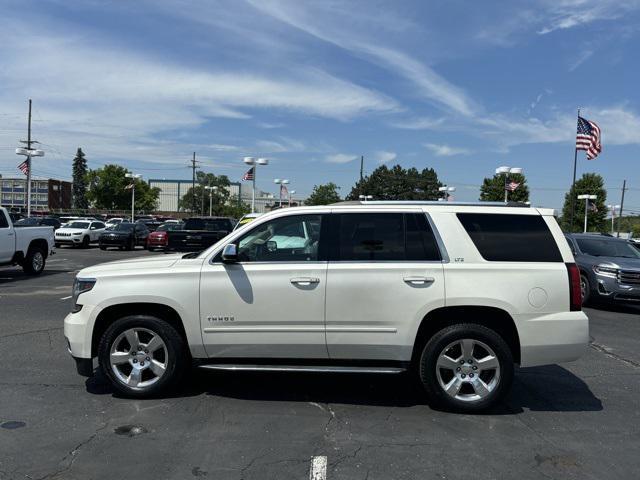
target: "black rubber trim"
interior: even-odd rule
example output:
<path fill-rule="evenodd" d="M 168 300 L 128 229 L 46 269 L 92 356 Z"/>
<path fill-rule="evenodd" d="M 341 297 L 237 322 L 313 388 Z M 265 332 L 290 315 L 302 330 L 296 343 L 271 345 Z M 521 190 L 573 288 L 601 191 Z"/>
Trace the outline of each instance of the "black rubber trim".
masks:
<path fill-rule="evenodd" d="M 94 374 L 93 359 L 81 358 L 76 357 L 72 357 L 76 363 L 77 373 L 82 376 L 88 377 L 92 377 Z"/>

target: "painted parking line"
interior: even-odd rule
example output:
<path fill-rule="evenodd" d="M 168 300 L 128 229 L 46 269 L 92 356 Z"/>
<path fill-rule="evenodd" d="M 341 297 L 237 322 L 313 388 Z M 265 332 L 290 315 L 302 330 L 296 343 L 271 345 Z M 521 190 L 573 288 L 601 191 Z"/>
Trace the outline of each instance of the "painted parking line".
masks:
<path fill-rule="evenodd" d="M 310 480 L 326 480 L 327 460 L 327 456 L 315 456 L 311 458 L 311 463 L 309 477 Z"/>
<path fill-rule="evenodd" d="M 68 296 L 60 298 L 60 300 L 66 300 L 72 298 L 71 294 L 70 296 Z"/>

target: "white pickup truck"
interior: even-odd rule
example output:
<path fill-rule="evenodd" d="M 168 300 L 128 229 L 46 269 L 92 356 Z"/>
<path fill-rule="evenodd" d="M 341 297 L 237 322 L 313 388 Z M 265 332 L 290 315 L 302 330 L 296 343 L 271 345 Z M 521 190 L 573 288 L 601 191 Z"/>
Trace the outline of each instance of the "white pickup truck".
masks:
<path fill-rule="evenodd" d="M 54 229 L 50 226 L 14 228 L 12 221 L 6 209 L 0 206 L 0 266 L 7 265 L 21 265 L 27 274 L 34 275 L 40 274 L 44 269 L 47 257 L 54 253 Z"/>

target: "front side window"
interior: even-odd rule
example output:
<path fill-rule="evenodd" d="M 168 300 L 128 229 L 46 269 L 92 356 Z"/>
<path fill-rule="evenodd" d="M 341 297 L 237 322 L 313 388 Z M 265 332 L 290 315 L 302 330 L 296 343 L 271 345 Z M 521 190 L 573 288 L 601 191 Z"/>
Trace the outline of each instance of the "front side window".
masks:
<path fill-rule="evenodd" d="M 256 227 L 238 240 L 238 257 L 240 262 L 295 262 L 318 261 L 321 224 L 322 220 L 322 215 L 296 215 L 274 219 Z"/>
<path fill-rule="evenodd" d="M 9 225 L 5 215 L 4 212 L 0 211 L 0 228 L 8 228 Z"/>

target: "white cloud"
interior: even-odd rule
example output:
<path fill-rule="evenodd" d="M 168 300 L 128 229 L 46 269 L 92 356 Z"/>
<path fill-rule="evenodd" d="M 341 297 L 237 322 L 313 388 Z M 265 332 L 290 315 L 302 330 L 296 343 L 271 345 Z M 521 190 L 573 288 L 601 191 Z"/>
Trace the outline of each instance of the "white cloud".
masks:
<path fill-rule="evenodd" d="M 428 143 L 423 145 L 433 152 L 437 156 L 448 156 L 465 155 L 471 153 L 469 149 L 459 147 L 455 147 L 443 144 L 438 144 Z"/>
<path fill-rule="evenodd" d="M 256 147 L 261 151 L 267 153 L 301 152 L 306 150 L 306 145 L 302 142 L 297 140 L 284 137 L 281 137 L 276 140 L 261 140 L 256 143 Z"/>
<path fill-rule="evenodd" d="M 546 21 L 544 25 L 537 33 L 541 35 L 545 35 L 558 30 L 568 29 L 592 23 L 597 21 L 612 20 L 618 19 L 631 10 L 637 9 L 640 5 L 639 0 L 547 0 L 547 13 L 550 18 Z"/>
<path fill-rule="evenodd" d="M 417 88 L 417 92 L 434 104 L 443 108 L 465 116 L 472 116 L 479 107 L 466 94 L 463 90 L 447 81 L 430 67 L 397 49 L 381 46 L 379 39 L 365 34 L 357 35 L 350 26 L 356 20 L 360 23 L 362 11 L 357 9 L 352 11 L 330 3 L 320 3 L 312 4 L 305 2 L 288 3 L 279 1 L 250 0 L 251 4 L 258 9 L 314 37 L 337 46 L 379 65 L 392 73 L 406 78 Z M 384 21 L 394 24 L 385 14 Z"/>
<path fill-rule="evenodd" d="M 443 117 L 437 119 L 425 117 L 396 121 L 390 123 L 390 126 L 403 129 L 414 130 L 427 130 L 436 129 L 440 127 L 445 123 L 446 119 Z"/>
<path fill-rule="evenodd" d="M 337 154 L 327 155 L 325 158 L 326 161 L 330 163 L 342 164 L 351 162 L 357 159 L 358 157 L 357 155 L 349 154 L 339 153 Z"/>
<path fill-rule="evenodd" d="M 393 152 L 385 151 L 376 151 L 374 154 L 374 158 L 378 164 L 385 164 L 392 161 L 396 160 L 397 156 L 397 153 Z"/>
<path fill-rule="evenodd" d="M 594 121 L 600 126 L 602 134 L 602 143 L 604 149 L 608 145 L 619 145 L 640 144 L 640 117 L 637 113 L 627 110 L 622 107 L 613 107 L 609 108 L 587 108 L 583 114 L 587 118 Z"/>

